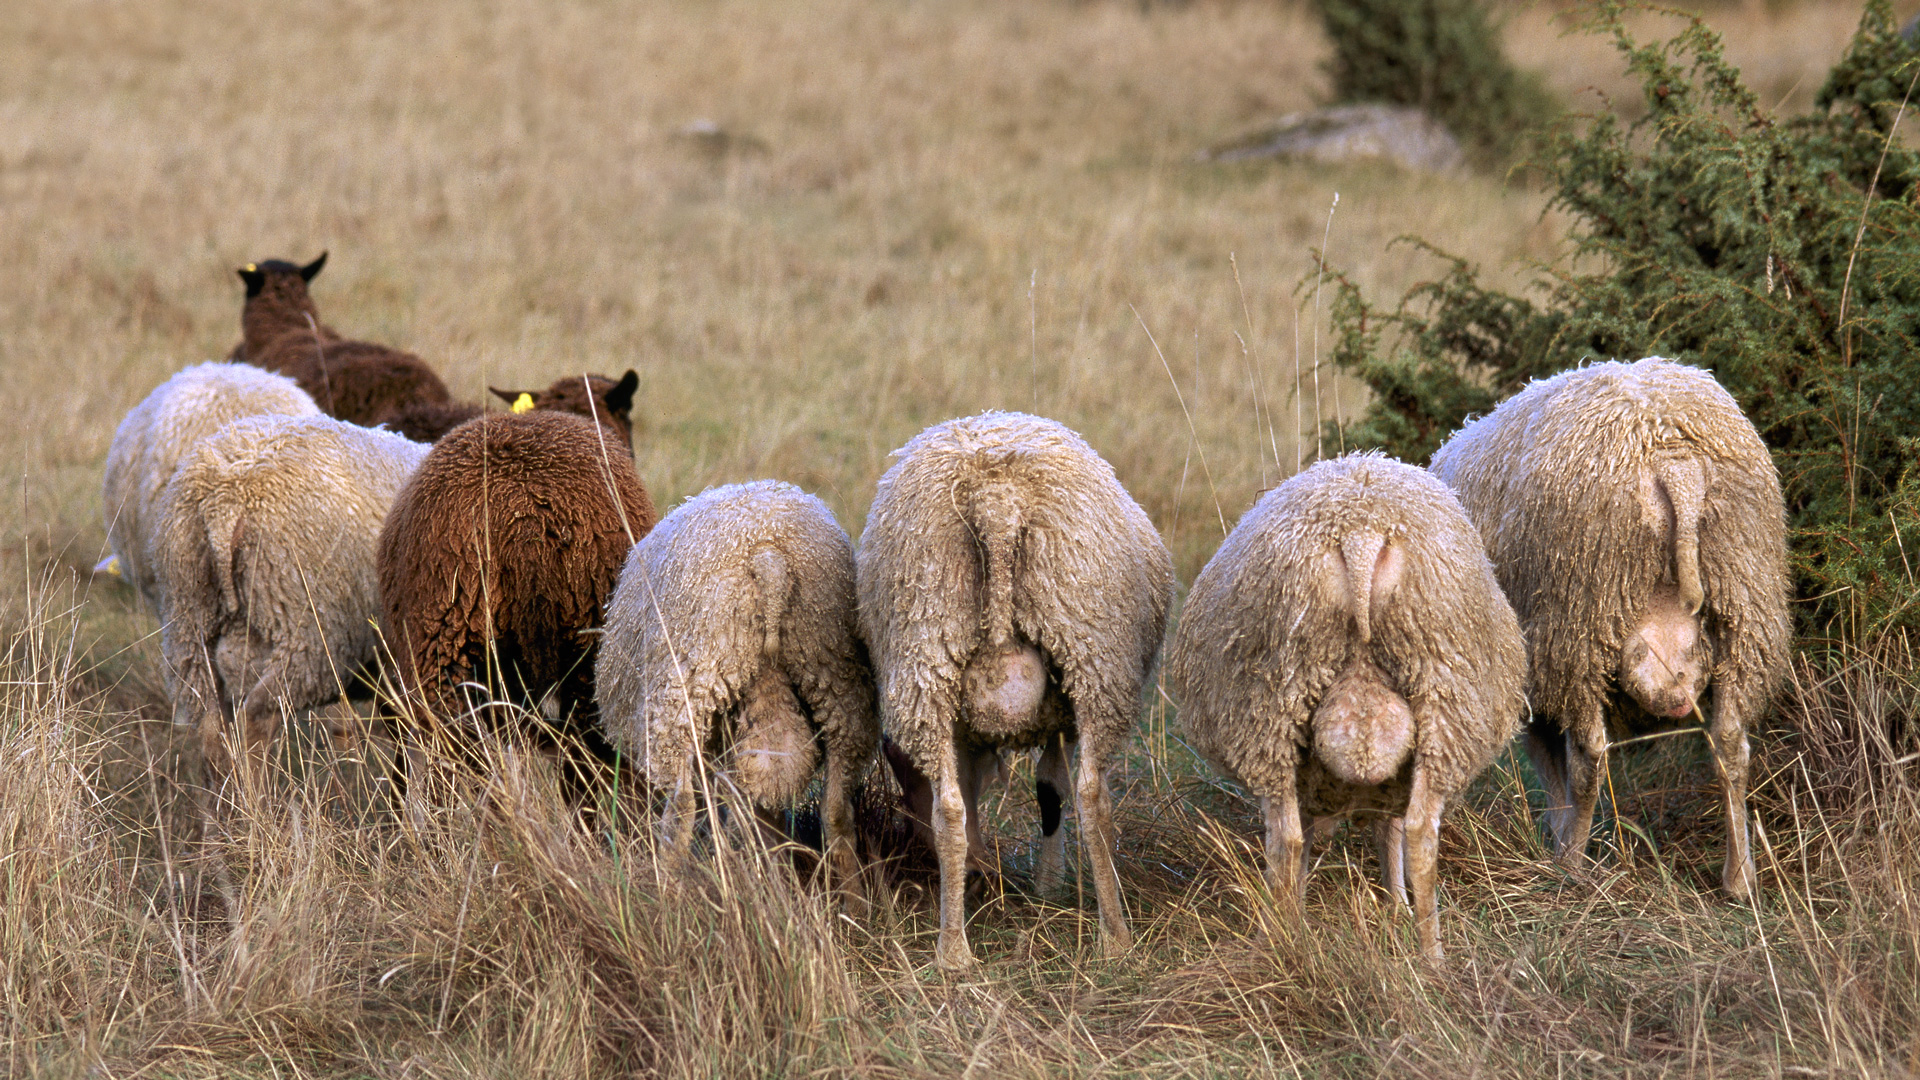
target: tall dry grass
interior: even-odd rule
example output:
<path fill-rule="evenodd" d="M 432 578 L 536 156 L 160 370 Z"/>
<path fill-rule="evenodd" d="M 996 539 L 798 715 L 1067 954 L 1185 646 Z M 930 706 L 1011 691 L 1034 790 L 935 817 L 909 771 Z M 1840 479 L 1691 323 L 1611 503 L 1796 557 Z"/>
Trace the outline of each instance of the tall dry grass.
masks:
<path fill-rule="evenodd" d="M 1534 194 L 1486 177 L 1417 177 L 1369 167 L 1196 166 L 1191 151 L 1316 100 L 1320 45 L 1305 9 L 1279 3 L 910 4 L 893 0 L 416 3 L 84 2 L 15 4 L 0 21 L 0 447 L 0 999 L 0 1071 L 20 1076 L 1189 1075 L 1913 1075 L 1920 1072 L 1920 805 L 1915 805 L 1912 659 L 1889 646 L 1837 666 L 1802 665 L 1774 730 L 1756 740 L 1762 904 L 1731 908 L 1713 892 L 1720 841 L 1709 765 L 1690 736 L 1620 754 L 1600 867 L 1576 881 L 1550 868 L 1513 762 L 1485 777 L 1443 833 L 1443 968 L 1416 961 L 1411 926 L 1379 898 L 1365 844 L 1345 834 L 1322 851 L 1301 929 L 1280 922 L 1260 884 L 1253 812 L 1184 751 L 1160 702 L 1116 775 L 1122 871 L 1138 944 L 1122 961 L 1098 961 L 1090 900 L 1046 904 L 1019 894 L 1035 820 L 1026 766 L 988 812 L 1012 885 L 982 902 L 972 933 L 987 966 L 953 981 L 930 969 L 934 917 L 925 866 L 894 869 L 872 921 L 850 923 L 778 853 L 721 849 L 679 888 L 658 878 L 644 818 L 628 811 L 577 821 L 539 759 L 499 746 L 411 828 L 343 776 L 379 775 L 294 738 L 286 778 L 210 848 L 194 825 L 191 746 L 164 721 L 153 620 L 121 590 L 79 576 L 103 552 L 99 468 L 118 417 L 178 366 L 225 353 L 239 330 L 235 264 L 334 251 L 315 295 L 334 326 L 421 352 L 467 397 L 585 369 L 642 372 L 638 466 L 663 505 L 714 482 L 778 475 L 820 492 L 855 534 L 886 454 L 927 423 L 990 406 L 1039 409 L 1085 432 L 1159 522 L 1188 581 L 1254 494 L 1292 471 L 1316 409 L 1310 248 L 1325 243 L 1371 292 L 1399 291 L 1431 268 L 1386 241 L 1410 231 L 1497 268 L 1553 254 L 1561 231 Z M 1719 7 L 1734 56 L 1783 97 L 1809 96 L 1856 17 L 1844 4 Z M 1530 8 L 1507 24 L 1513 54 L 1566 89 L 1624 86 L 1611 51 L 1560 33 L 1557 10 Z M 1316 405 L 1329 418 L 1344 405 L 1326 378 Z"/>

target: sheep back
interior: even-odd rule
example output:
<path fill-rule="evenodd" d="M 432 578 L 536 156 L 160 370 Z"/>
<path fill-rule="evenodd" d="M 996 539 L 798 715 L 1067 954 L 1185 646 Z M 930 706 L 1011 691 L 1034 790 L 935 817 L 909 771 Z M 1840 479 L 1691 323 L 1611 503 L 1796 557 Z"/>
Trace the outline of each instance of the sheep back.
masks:
<path fill-rule="evenodd" d="M 1298 768 L 1300 807 L 1312 814 L 1334 814 L 1357 808 L 1405 810 L 1408 770 L 1402 769 L 1383 797 L 1360 792 L 1306 750 L 1315 743 L 1316 715 L 1338 688 L 1355 681 L 1402 698 L 1422 723 L 1412 734 L 1414 759 L 1441 793 L 1457 790 L 1486 767 L 1515 733 L 1524 708 L 1524 649 L 1515 615 L 1501 594 L 1477 533 L 1450 491 L 1425 471 L 1372 452 L 1317 463 L 1266 494 L 1243 516 L 1189 590 L 1167 659 L 1168 679 L 1192 746 L 1222 771 L 1263 797 L 1275 794 L 1281 778 Z M 1366 586 L 1360 564 L 1387 550 L 1397 550 L 1396 579 L 1388 589 Z"/>
<path fill-rule="evenodd" d="M 175 719 L 196 724 L 221 698 L 242 698 L 250 687 L 217 684 L 237 677 L 236 659 L 257 672 L 274 670 L 272 690 L 298 709 L 329 701 L 376 654 L 379 599 L 374 557 L 382 524 L 397 493 L 430 449 L 394 434 L 315 415 L 253 417 L 232 422 L 196 445 L 164 490 L 157 564 L 170 598 L 169 616 L 162 628 L 162 656 L 177 679 Z"/>
<path fill-rule="evenodd" d="M 762 481 L 708 489 L 670 512 L 630 551 L 610 603 L 595 679 L 602 723 L 610 740 L 642 764 L 650 783 L 668 788 L 695 747 L 712 751 L 717 721 L 738 713 L 742 731 L 751 726 L 750 705 L 765 697 L 770 712 L 791 699 L 778 693 L 790 682 L 799 692 L 830 754 L 853 764 L 870 758 L 878 739 L 871 676 L 856 627 L 852 544 L 824 503 L 787 482 Z M 764 785 L 741 781 L 748 794 L 767 807 L 789 803 L 813 772 L 809 762 L 804 775 L 769 777 Z M 763 678 L 779 683 L 768 692 L 755 691 Z M 813 734 L 804 728 L 798 732 L 810 747 Z"/>
<path fill-rule="evenodd" d="M 109 543 L 123 575 L 159 614 L 163 612 L 161 588 L 149 554 L 159 519 L 158 502 L 178 463 L 196 443 L 236 418 L 264 414 L 303 416 L 320 412 L 311 398 L 289 379 L 244 364 L 204 363 L 177 371 L 132 409 L 117 427 L 104 466 L 103 501 Z"/>
<path fill-rule="evenodd" d="M 1632 363 L 1602 362 L 1536 382 L 1451 437 L 1434 455 L 1433 472 L 1452 486 L 1480 530 L 1499 578 L 1528 636 L 1532 704 L 1536 714 L 1572 720 L 1604 700 L 1629 634 L 1642 623 L 1658 585 L 1696 581 L 1703 629 L 1713 643 L 1715 692 L 1737 694 L 1750 704 L 1764 704 L 1783 673 L 1789 636 L 1784 506 L 1778 475 L 1767 449 L 1732 397 L 1707 372 L 1658 357 Z"/>
<path fill-rule="evenodd" d="M 1055 421 L 1018 413 L 991 412 L 930 427 L 903 446 L 879 483 L 856 556 L 859 616 L 878 680 L 883 730 L 920 769 L 934 776 L 942 745 L 963 725 L 963 673 L 983 647 L 1002 648 L 1016 636 L 1044 651 L 1059 671 L 1059 688 L 1077 707 L 1096 702 L 1098 709 L 1040 710 L 1041 722 L 1025 733 L 997 732 L 994 741 L 1009 747 L 1036 745 L 1062 727 L 1077 724 L 1085 749 L 1103 757 L 1123 742 L 1159 653 L 1173 586 L 1171 559 L 1147 515 L 1123 488 L 1111 467 L 1078 435 Z M 1106 717 L 1110 730 L 1088 730 L 1089 712 Z"/>
<path fill-rule="evenodd" d="M 563 713 L 592 705 L 593 635 L 626 553 L 654 525 L 655 510 L 632 465 L 631 452 L 609 428 L 571 414 L 537 412 L 486 415 L 457 428 L 434 447 L 396 499 L 380 536 L 378 563 L 386 641 L 398 657 L 402 686 L 440 716 L 451 715 L 456 685 L 485 675 L 490 637 L 514 692 L 539 694 L 554 686 Z"/>

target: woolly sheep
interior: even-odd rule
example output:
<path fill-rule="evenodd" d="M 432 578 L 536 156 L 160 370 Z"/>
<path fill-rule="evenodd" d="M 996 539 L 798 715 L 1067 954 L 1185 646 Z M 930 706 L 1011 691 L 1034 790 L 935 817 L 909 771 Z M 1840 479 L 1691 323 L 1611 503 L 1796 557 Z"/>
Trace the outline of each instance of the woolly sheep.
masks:
<path fill-rule="evenodd" d="M 232 420 L 265 413 L 300 417 L 320 412 L 310 397 L 289 379 L 245 365 L 226 363 L 205 363 L 182 369 L 153 390 L 119 423 L 104 466 L 103 503 L 111 556 L 97 567 L 98 571 L 118 571 L 145 599 L 157 615 L 164 617 L 163 593 L 150 555 L 162 491 L 182 458 L 201 440 Z"/>
<path fill-rule="evenodd" d="M 860 900 L 850 789 L 871 758 L 878 736 L 872 677 L 856 626 L 852 543 L 822 501 L 785 482 L 763 481 L 709 489 L 670 512 L 631 550 L 610 602 L 595 677 L 602 726 L 612 742 L 641 764 L 650 782 L 669 793 L 669 837 L 682 854 L 692 834 L 696 759 L 723 760 L 734 783 L 762 813 L 793 806 L 808 787 L 825 744 L 826 784 L 821 809 L 829 865 L 851 901 Z"/>
<path fill-rule="evenodd" d="M 1476 532 L 1451 492 L 1423 470 L 1368 452 L 1316 464 L 1268 493 L 1241 519 L 1190 589 L 1169 653 L 1168 680 L 1193 747 L 1262 800 L 1270 881 L 1276 896 L 1297 908 L 1307 867 L 1301 812 L 1327 818 L 1365 810 L 1392 815 L 1379 828 L 1383 880 L 1402 902 L 1410 880 L 1422 949 L 1440 958 L 1435 872 L 1439 820 L 1447 803 L 1513 739 L 1524 707 L 1525 650 L 1515 615 L 1501 593 Z"/>
<path fill-rule="evenodd" d="M 932 780 L 931 824 L 941 869 L 939 966 L 957 970 L 975 962 L 963 928 L 966 869 L 977 842 L 977 783 L 1000 749 L 1044 748 L 1037 775 L 1044 832 L 1035 875 L 1043 891 L 1059 886 L 1065 846 L 1058 815 L 1073 743 L 1082 744 L 1075 794 L 1092 866 L 1105 953 L 1116 956 L 1131 944 L 1112 856 L 1116 840 L 1105 770 L 1128 736 L 1161 646 L 1173 585 L 1171 559 L 1148 517 L 1122 487 L 1110 466 L 1076 434 L 1056 422 L 1024 414 L 991 412 L 934 426 L 906 443 L 879 484 L 856 558 L 859 618 L 874 661 L 884 729 L 904 760 Z"/>
<path fill-rule="evenodd" d="M 293 377 L 327 414 L 365 426 L 383 423 L 419 441 L 432 441 L 481 412 L 477 407 L 453 403 L 443 380 L 418 356 L 377 344 L 348 340 L 320 321 L 307 287 L 327 261 L 325 252 L 304 267 L 276 259 L 248 265 L 237 270 L 247 289 L 242 314 L 243 337 L 229 358 Z"/>
<path fill-rule="evenodd" d="M 438 443 L 397 497 L 381 534 L 377 557 L 385 640 L 396 656 L 399 681 L 408 701 L 439 721 L 458 717 L 460 685 L 498 671 L 510 696 L 534 704 L 550 719 L 567 718 L 566 732 L 603 756 L 610 753 L 591 722 L 594 648 L 604 607 L 628 551 L 654 525 L 655 513 L 618 425 L 549 410 L 490 415 L 461 426 Z M 632 372 L 618 384 L 596 377 L 594 408 L 603 421 L 627 412 L 636 380 Z"/>
<path fill-rule="evenodd" d="M 1723 781 L 1729 836 L 1722 885 L 1735 898 L 1750 896 L 1754 877 L 1745 812 L 1749 751 L 1746 729 L 1770 702 L 1788 658 L 1788 586 L 1783 498 L 1775 466 L 1757 433 L 1729 394 L 1707 372 L 1657 357 L 1630 363 L 1602 362 L 1535 383 L 1450 438 L 1434 456 L 1433 471 L 1454 487 L 1483 536 L 1497 575 L 1512 600 L 1529 643 L 1532 721 L 1525 744 L 1548 790 L 1549 821 L 1563 861 L 1583 858 L 1609 747 L 1609 712 L 1622 728 L 1704 714 L 1699 698 L 1712 685 L 1710 740 Z"/>
<path fill-rule="evenodd" d="M 278 709 L 306 710 L 336 699 L 361 684 L 360 673 L 377 659 L 379 598 L 374 553 L 382 524 L 396 494 L 430 449 L 398 435 L 320 416 L 239 419 L 201 442 L 180 466 L 165 490 L 156 556 L 171 606 L 162 630 L 162 659 L 173 674 L 175 720 L 198 728 L 209 789 L 216 791 L 231 771 L 227 720 L 236 721 L 248 756 L 261 757 L 277 727 Z"/>

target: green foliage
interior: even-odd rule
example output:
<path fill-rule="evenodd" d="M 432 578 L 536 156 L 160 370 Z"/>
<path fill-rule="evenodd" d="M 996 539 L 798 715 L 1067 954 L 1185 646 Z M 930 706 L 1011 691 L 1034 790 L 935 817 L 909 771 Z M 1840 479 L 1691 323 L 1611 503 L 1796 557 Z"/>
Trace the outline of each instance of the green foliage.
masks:
<path fill-rule="evenodd" d="M 1538 76 L 1515 69 L 1506 59 L 1480 0 L 1315 0 L 1334 53 L 1327 66 L 1339 102 L 1379 102 L 1420 107 L 1447 126 L 1476 160 L 1485 165 L 1502 165 L 1517 155 L 1528 132 L 1548 123 L 1558 112 L 1557 103 Z"/>
<path fill-rule="evenodd" d="M 1607 111 L 1561 127 L 1536 163 L 1575 222 L 1568 259 L 1541 272 L 1530 300 L 1483 287 L 1474 268 L 1456 259 L 1442 278 L 1414 289 L 1392 310 L 1373 306 L 1348 281 L 1338 280 L 1335 361 L 1373 388 L 1376 400 L 1346 439 L 1424 461 L 1451 430 L 1534 379 L 1593 358 L 1673 357 L 1711 369 L 1736 397 L 1773 451 L 1786 488 L 1804 630 L 1860 638 L 1920 622 L 1901 527 L 1912 529 L 1920 479 L 1910 467 L 1920 423 L 1920 369 L 1913 360 L 1920 319 L 1920 156 L 1891 135 L 1920 66 L 1895 27 L 1886 0 L 1871 0 L 1848 52 L 1832 71 L 1812 114 L 1782 120 L 1764 110 L 1722 54 L 1719 38 L 1697 19 L 1668 42 L 1639 45 L 1625 31 L 1617 4 L 1604 5 L 1597 17 L 1643 85 L 1647 114 L 1629 124 Z"/>

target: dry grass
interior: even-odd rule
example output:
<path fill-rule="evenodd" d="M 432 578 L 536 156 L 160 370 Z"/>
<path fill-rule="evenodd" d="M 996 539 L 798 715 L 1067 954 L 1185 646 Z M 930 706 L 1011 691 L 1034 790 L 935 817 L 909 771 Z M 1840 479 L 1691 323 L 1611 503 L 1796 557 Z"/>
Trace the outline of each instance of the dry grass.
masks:
<path fill-rule="evenodd" d="M 631 813 L 578 828 L 525 756 L 496 750 L 490 779 L 468 778 L 419 832 L 339 804 L 334 763 L 308 748 L 279 797 L 238 820 L 226 852 L 228 892 L 209 886 L 179 783 L 189 768 L 160 701 L 154 623 L 120 590 L 78 576 L 103 552 L 99 468 L 118 417 L 173 369 L 225 352 L 239 331 L 235 264 L 334 251 L 316 298 L 334 326 L 421 352 L 467 397 L 583 369 L 642 372 L 638 466 L 662 506 L 712 483 L 778 475 L 820 492 L 855 533 L 887 453 L 929 422 L 991 406 L 1038 409 L 1085 432 L 1161 525 L 1189 581 L 1238 512 L 1295 466 L 1314 332 L 1308 249 L 1321 243 L 1372 292 L 1395 293 L 1432 268 L 1386 241 L 1410 231 L 1515 276 L 1559 244 L 1538 195 L 1482 177 L 1424 178 L 1373 168 L 1192 164 L 1192 150 L 1316 100 L 1318 33 L 1302 8 L 1272 4 L 747 2 L 198 3 L 17 4 L 0 31 L 0 390 L 14 421 L 0 428 L 0 802 L 0 1068 L 10 1075 L 359 1076 L 1321 1074 L 1916 1075 L 1920 1060 L 1920 809 L 1899 724 L 1914 711 L 1913 660 L 1888 648 L 1832 671 L 1802 664 L 1779 730 L 1759 741 L 1762 905 L 1736 909 L 1714 895 L 1720 838 L 1707 761 L 1691 737 L 1640 747 L 1617 771 L 1610 857 L 1582 882 L 1550 869 L 1513 766 L 1484 778 L 1443 837 L 1445 967 L 1415 960 L 1411 925 L 1379 900 L 1357 832 L 1328 846 L 1309 888 L 1306 933 L 1280 923 L 1259 885 L 1251 810 L 1192 761 L 1154 708 L 1117 780 L 1124 875 L 1139 944 L 1124 961 L 1098 961 L 1091 905 L 995 896 L 975 920 L 981 974 L 951 981 L 932 971 L 927 879 L 899 870 L 870 924 L 836 919 L 820 892 L 751 851 L 717 855 L 694 884 L 667 889 Z M 1714 9 L 1765 94 L 1803 102 L 1851 30 L 1855 9 L 1811 3 Z M 1625 87 L 1611 51 L 1526 8 L 1508 24 L 1513 53 L 1565 89 Z M 1019 782 L 992 810 L 1014 882 L 1030 859 L 1031 801 Z M 682 133 L 704 118 L 728 138 Z"/>

